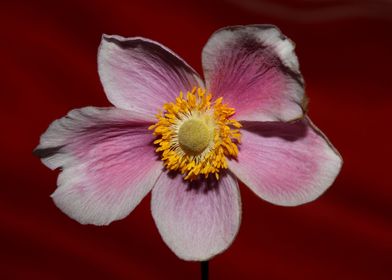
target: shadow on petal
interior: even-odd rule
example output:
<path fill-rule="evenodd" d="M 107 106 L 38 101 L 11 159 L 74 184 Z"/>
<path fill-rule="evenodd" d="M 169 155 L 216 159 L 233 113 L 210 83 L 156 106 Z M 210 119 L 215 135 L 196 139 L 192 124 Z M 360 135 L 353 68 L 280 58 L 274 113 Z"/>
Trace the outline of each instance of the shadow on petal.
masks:
<path fill-rule="evenodd" d="M 203 176 L 202 176 L 198 179 L 197 180 L 189 181 L 183 179 L 183 181 L 186 186 L 186 191 L 189 192 L 202 193 L 206 194 L 212 191 L 218 192 L 219 194 L 219 181 L 223 178 L 227 176 L 227 172 L 223 171 L 221 171 L 219 180 L 217 180 L 214 175 L 209 175 L 207 179 Z M 174 179 L 178 176 L 182 176 L 180 173 L 172 171 L 171 171 L 167 173 L 167 174 L 169 178 Z"/>
<path fill-rule="evenodd" d="M 303 119 L 293 122 L 254 122 L 250 121 L 242 122 L 243 128 L 244 129 L 250 132 L 258 135 L 264 137 L 276 137 L 281 138 L 287 141 L 293 142 L 303 138 L 307 136 L 309 128 L 309 123 L 307 119 Z"/>

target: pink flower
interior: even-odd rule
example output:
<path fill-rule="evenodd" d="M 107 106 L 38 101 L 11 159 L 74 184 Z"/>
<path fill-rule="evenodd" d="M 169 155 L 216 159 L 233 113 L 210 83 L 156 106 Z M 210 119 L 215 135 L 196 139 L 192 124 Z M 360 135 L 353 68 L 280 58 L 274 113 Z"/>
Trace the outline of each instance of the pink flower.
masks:
<path fill-rule="evenodd" d="M 61 168 L 57 188 L 52 195 L 55 204 L 67 215 L 83 224 L 105 225 L 126 217 L 148 193 L 152 191 L 151 207 L 154 220 L 164 241 L 177 256 L 186 260 L 206 260 L 228 248 L 238 232 L 241 218 L 241 201 L 237 178 L 263 199 L 276 205 L 293 206 L 312 201 L 322 194 L 333 182 L 341 168 L 342 159 L 327 138 L 316 128 L 305 114 L 306 101 L 303 82 L 293 44 L 276 27 L 268 25 L 226 27 L 215 32 L 204 47 L 202 54 L 205 83 L 193 69 L 172 51 L 156 42 L 148 39 L 104 35 L 98 53 L 98 70 L 107 97 L 115 107 L 105 108 L 88 107 L 72 110 L 67 116 L 53 122 L 42 136 L 36 152 L 50 169 Z"/>

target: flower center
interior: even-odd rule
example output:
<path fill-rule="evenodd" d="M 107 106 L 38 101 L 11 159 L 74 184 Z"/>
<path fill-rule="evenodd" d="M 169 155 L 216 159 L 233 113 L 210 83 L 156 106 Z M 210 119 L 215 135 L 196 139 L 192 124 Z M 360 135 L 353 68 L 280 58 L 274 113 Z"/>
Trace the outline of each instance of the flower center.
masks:
<path fill-rule="evenodd" d="M 204 151 L 207 147 L 210 141 L 211 133 L 204 121 L 197 119 L 191 119 L 184 122 L 180 127 L 178 134 L 178 138 L 179 144 L 186 154 L 194 155 L 198 155 Z"/>
<path fill-rule="evenodd" d="M 166 168 L 171 171 L 178 171 L 183 174 L 185 180 L 194 180 L 198 178 L 202 175 L 206 178 L 212 173 L 218 180 L 220 171 L 228 168 L 227 161 L 228 157 L 236 157 L 238 153 L 238 145 L 240 141 L 240 134 L 239 129 L 242 125 L 230 117 L 235 114 L 235 110 L 222 103 L 221 97 L 212 102 L 212 95 L 208 93 L 202 88 L 195 88 L 191 91 L 187 93 L 185 98 L 181 92 L 174 102 L 164 104 L 163 111 L 157 115 L 158 122 L 148 129 L 154 130 L 153 134 L 158 138 L 153 143 L 158 146 L 156 152 L 161 153 L 161 158 Z"/>

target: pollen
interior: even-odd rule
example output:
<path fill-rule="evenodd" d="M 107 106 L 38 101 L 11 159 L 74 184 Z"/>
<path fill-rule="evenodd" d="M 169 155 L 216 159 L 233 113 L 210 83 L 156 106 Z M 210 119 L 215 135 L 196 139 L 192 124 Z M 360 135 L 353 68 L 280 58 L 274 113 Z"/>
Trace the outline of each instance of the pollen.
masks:
<path fill-rule="evenodd" d="M 236 158 L 238 154 L 238 146 L 240 142 L 241 135 L 239 129 L 241 125 L 239 122 L 231 118 L 235 113 L 234 109 L 223 103 L 222 97 L 212 100 L 212 95 L 204 90 L 206 89 L 196 87 L 185 95 L 181 92 L 174 102 L 164 104 L 162 112 L 157 114 L 157 123 L 149 127 L 156 139 L 153 143 L 157 146 L 156 152 L 160 153 L 164 166 L 170 171 L 175 171 L 179 172 L 183 175 L 185 180 L 194 180 L 204 176 L 206 179 L 210 174 L 219 179 L 221 170 L 228 168 L 227 158 Z"/>

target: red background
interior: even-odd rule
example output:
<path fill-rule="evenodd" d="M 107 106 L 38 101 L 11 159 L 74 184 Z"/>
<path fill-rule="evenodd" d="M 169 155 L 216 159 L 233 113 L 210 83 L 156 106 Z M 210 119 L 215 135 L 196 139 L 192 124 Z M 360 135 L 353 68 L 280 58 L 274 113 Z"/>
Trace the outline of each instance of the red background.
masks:
<path fill-rule="evenodd" d="M 296 208 L 277 207 L 262 201 L 242 185 L 243 217 L 241 229 L 234 243 L 225 253 L 214 258 L 210 263 L 211 279 L 391 279 L 392 232 L 391 221 L 392 186 L 391 181 L 391 128 L 392 3 L 385 1 L 278 1 L 236 0 L 216 1 L 83 1 L 2 1 L 0 9 L 1 49 L 1 135 L 0 240 L 0 279 L 200 279 L 198 263 L 180 261 L 163 243 L 151 217 L 148 196 L 129 217 L 106 227 L 83 226 L 67 217 L 55 207 L 49 196 L 55 188 L 57 173 L 46 168 L 31 154 L 41 134 L 53 120 L 66 114 L 70 109 L 89 105 L 108 106 L 97 74 L 96 55 L 102 33 L 152 38 L 170 47 L 201 72 L 200 51 L 213 30 L 228 25 L 259 23 L 276 23 L 297 45 L 297 50 L 310 99 L 310 117 L 328 136 L 344 157 L 344 167 L 332 188 L 316 202 Z"/>

